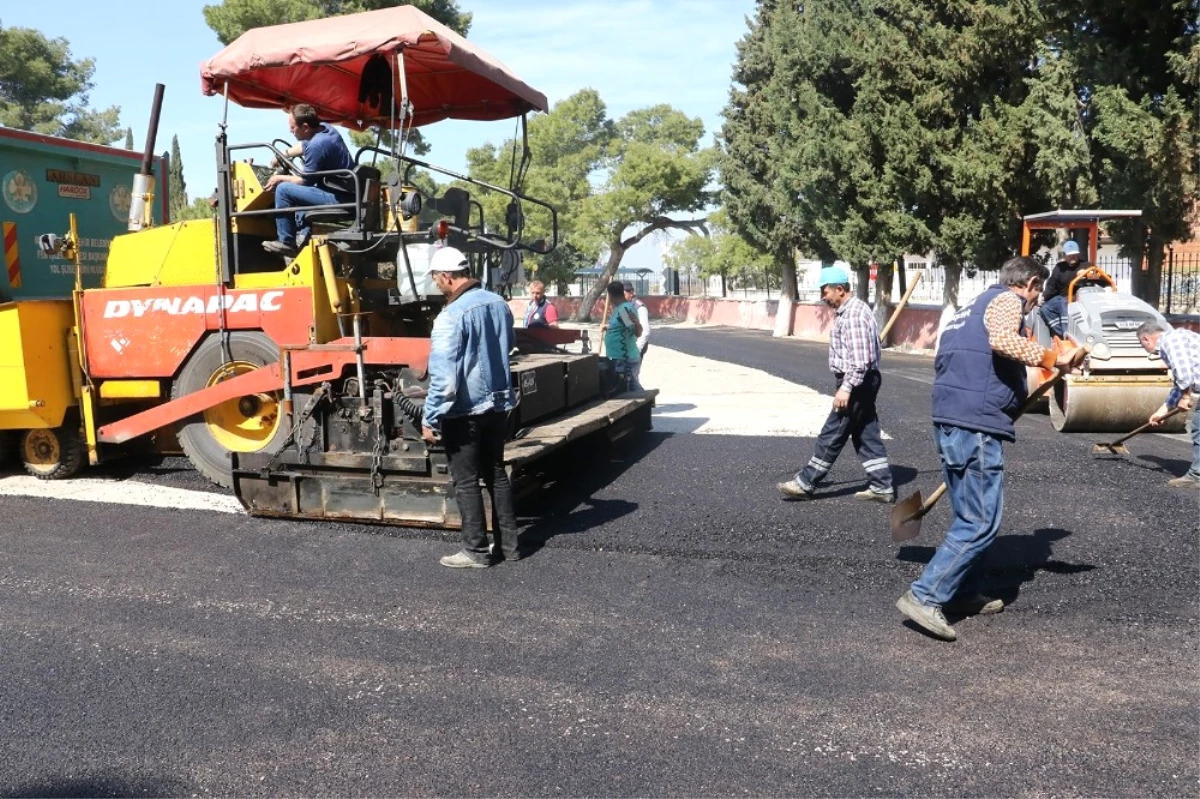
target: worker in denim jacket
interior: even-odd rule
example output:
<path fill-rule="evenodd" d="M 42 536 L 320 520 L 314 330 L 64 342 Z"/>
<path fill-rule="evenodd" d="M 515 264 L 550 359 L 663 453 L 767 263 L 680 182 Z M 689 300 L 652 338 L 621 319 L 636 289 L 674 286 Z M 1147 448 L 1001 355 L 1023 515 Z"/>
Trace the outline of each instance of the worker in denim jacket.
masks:
<path fill-rule="evenodd" d="M 518 402 L 511 381 L 509 354 L 513 346 L 513 316 L 504 299 L 486 289 L 470 275 L 468 257 L 456 248 L 445 247 L 435 252 L 429 267 L 436 286 L 447 298 L 447 305 L 434 321 L 428 367 L 429 385 L 424 411 L 423 436 L 429 444 L 441 440 L 449 459 L 451 475 L 461 518 L 463 549 L 440 560 L 442 565 L 454 568 L 484 568 L 493 564 L 485 523 L 483 498 L 479 483 L 481 476 L 492 498 L 495 552 L 506 560 L 519 559 L 516 521 L 511 485 L 504 466 L 505 416 Z"/>

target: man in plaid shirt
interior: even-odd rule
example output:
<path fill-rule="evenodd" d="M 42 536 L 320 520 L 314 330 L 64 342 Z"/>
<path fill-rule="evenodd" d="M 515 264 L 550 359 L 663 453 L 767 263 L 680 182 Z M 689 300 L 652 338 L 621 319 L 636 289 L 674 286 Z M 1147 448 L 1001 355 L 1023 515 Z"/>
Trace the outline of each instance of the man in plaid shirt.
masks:
<path fill-rule="evenodd" d="M 1171 328 L 1157 322 L 1145 322 L 1138 330 L 1139 341 L 1148 352 L 1157 352 L 1171 371 L 1174 385 L 1164 404 L 1151 415 L 1149 422 L 1153 425 L 1159 424 L 1170 411 L 1178 407 L 1191 412 L 1190 428 L 1193 447 L 1193 461 L 1189 470 L 1184 476 L 1167 481 L 1170 486 L 1189 488 L 1200 488 L 1200 401 L 1200 341 L 1200 334 L 1184 329 Z"/>
<path fill-rule="evenodd" d="M 776 485 L 782 494 L 793 499 L 806 500 L 814 497 L 816 487 L 829 471 L 848 439 L 852 440 L 869 478 L 868 488 L 855 494 L 858 499 L 890 503 L 895 499 L 891 471 L 878 420 L 876 402 L 881 384 L 879 334 L 872 310 L 868 305 L 851 294 L 847 269 L 836 266 L 822 268 L 820 279 L 822 300 L 837 313 L 830 336 L 829 367 L 836 377 L 837 386 L 832 409 L 818 437 L 815 453 L 803 470 L 792 479 Z"/>

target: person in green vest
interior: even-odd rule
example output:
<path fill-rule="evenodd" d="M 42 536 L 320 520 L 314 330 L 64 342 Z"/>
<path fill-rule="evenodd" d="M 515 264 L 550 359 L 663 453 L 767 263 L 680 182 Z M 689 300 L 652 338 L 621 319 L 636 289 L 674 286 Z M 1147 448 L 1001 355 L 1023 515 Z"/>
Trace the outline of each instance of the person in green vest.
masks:
<path fill-rule="evenodd" d="M 637 380 L 635 367 L 641 361 L 637 341 L 642 332 L 636 308 L 633 303 L 625 300 L 624 285 L 621 281 L 613 281 L 607 287 L 609 305 L 612 309 L 610 316 L 601 329 L 604 336 L 605 355 L 613 362 L 616 373 L 626 379 L 629 390 L 643 391 Z"/>

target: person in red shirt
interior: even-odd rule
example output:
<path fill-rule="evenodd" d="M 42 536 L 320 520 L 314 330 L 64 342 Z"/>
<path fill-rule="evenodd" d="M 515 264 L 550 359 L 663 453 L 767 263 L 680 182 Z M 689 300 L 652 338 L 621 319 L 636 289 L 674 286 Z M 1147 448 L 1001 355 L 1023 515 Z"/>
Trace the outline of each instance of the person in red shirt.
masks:
<path fill-rule="evenodd" d="M 540 281 L 535 280 L 528 285 L 531 300 L 527 307 L 525 315 L 525 328 L 550 327 L 557 328 L 559 324 L 557 311 L 554 305 L 546 298 L 544 284 Z"/>

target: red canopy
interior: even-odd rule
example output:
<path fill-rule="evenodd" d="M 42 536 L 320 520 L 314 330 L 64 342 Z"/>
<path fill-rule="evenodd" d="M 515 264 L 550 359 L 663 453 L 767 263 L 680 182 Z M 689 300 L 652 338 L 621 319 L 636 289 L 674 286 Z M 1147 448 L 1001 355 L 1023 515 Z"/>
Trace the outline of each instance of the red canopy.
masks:
<path fill-rule="evenodd" d="M 389 124 L 392 111 L 386 91 L 388 84 L 398 101 L 402 88 L 393 68 L 401 51 L 413 114 L 411 124 L 419 126 L 445 119 L 498 120 L 549 107 L 545 96 L 520 80 L 506 66 L 415 7 L 403 6 L 368 12 L 252 29 L 201 66 L 203 91 L 207 96 L 228 93 L 230 100 L 244 107 L 283 109 L 303 102 L 313 106 L 321 120 L 356 129 Z"/>

